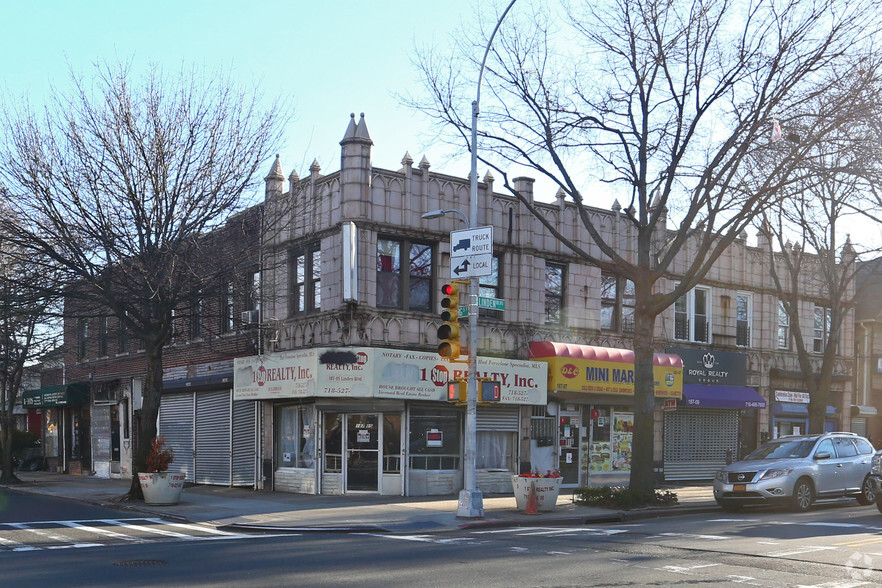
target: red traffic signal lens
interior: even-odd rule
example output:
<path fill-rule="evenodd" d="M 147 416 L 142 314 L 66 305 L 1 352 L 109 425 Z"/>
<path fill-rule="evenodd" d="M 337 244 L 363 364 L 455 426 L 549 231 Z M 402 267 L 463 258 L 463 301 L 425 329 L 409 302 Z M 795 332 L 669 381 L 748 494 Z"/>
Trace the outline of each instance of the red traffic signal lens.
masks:
<path fill-rule="evenodd" d="M 442 294 L 448 296 L 452 294 L 453 294 L 454 289 L 452 285 L 450 284 L 446 284 L 442 286 Z"/>

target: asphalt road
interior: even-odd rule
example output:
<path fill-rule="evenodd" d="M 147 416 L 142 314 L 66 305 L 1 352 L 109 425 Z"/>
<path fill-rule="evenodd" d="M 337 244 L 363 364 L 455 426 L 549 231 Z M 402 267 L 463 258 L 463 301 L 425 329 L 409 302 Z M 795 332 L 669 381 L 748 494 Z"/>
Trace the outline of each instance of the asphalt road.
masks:
<path fill-rule="evenodd" d="M 882 584 L 882 517 L 875 507 L 860 507 L 851 502 L 840 502 L 800 514 L 777 510 L 754 510 L 734 515 L 721 513 L 586 526 L 471 529 L 424 535 L 392 534 L 342 534 L 238 535 L 203 526 L 139 518 L 119 511 L 108 511 L 116 518 L 94 518 L 108 514 L 78 511 L 93 508 L 67 502 L 70 519 L 10 521 L 8 507 L 0 518 L 0 565 L 17 586 L 342 586 L 692 586 L 696 585 L 803 586 L 842 588 Z M 35 496 L 6 497 L 6 504 L 25 513 L 40 512 L 41 505 L 25 503 L 47 499 Z"/>

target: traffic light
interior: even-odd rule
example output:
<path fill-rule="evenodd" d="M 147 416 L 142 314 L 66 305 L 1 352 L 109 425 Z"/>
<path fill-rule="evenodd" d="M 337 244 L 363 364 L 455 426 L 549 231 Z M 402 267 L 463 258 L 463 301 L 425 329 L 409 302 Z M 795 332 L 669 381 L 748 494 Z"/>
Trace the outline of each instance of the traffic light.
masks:
<path fill-rule="evenodd" d="M 501 387 L 499 381 L 479 380 L 479 393 L 478 402 L 499 402 L 501 395 Z"/>
<path fill-rule="evenodd" d="M 438 353 L 442 358 L 457 359 L 460 355 L 459 301 L 459 286 L 456 282 L 443 285 L 441 289 L 442 298 L 441 303 L 442 309 L 441 318 L 444 323 L 438 328 L 437 333 L 439 341 Z"/>

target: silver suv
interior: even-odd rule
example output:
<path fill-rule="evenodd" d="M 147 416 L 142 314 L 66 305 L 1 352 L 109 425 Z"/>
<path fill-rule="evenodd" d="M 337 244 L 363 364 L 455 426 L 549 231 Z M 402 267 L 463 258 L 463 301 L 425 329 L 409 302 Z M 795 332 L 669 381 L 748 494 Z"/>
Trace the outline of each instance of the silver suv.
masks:
<path fill-rule="evenodd" d="M 736 511 L 749 504 L 782 503 L 788 504 L 796 511 L 807 511 L 816 498 L 854 496 L 862 506 L 875 503 L 875 495 L 869 477 L 875 451 L 868 440 L 853 433 L 836 432 L 817 435 L 786 436 L 765 443 L 742 460 L 728 465 L 717 473 L 714 485 L 714 499 L 725 510 Z"/>

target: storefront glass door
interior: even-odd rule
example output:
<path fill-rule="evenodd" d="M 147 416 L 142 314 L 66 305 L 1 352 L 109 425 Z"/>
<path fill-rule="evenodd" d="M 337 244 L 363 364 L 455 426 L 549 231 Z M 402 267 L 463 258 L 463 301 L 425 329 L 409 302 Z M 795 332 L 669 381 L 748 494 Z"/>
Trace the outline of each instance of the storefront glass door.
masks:
<path fill-rule="evenodd" d="M 348 414 L 346 416 L 345 459 L 344 464 L 345 492 L 379 492 L 380 468 L 382 461 L 380 439 L 379 414 Z"/>
<path fill-rule="evenodd" d="M 580 439 L 581 419 L 580 412 L 571 413 L 561 412 L 559 419 L 559 471 L 562 477 L 564 485 L 578 485 L 580 481 L 579 451 Z"/>

